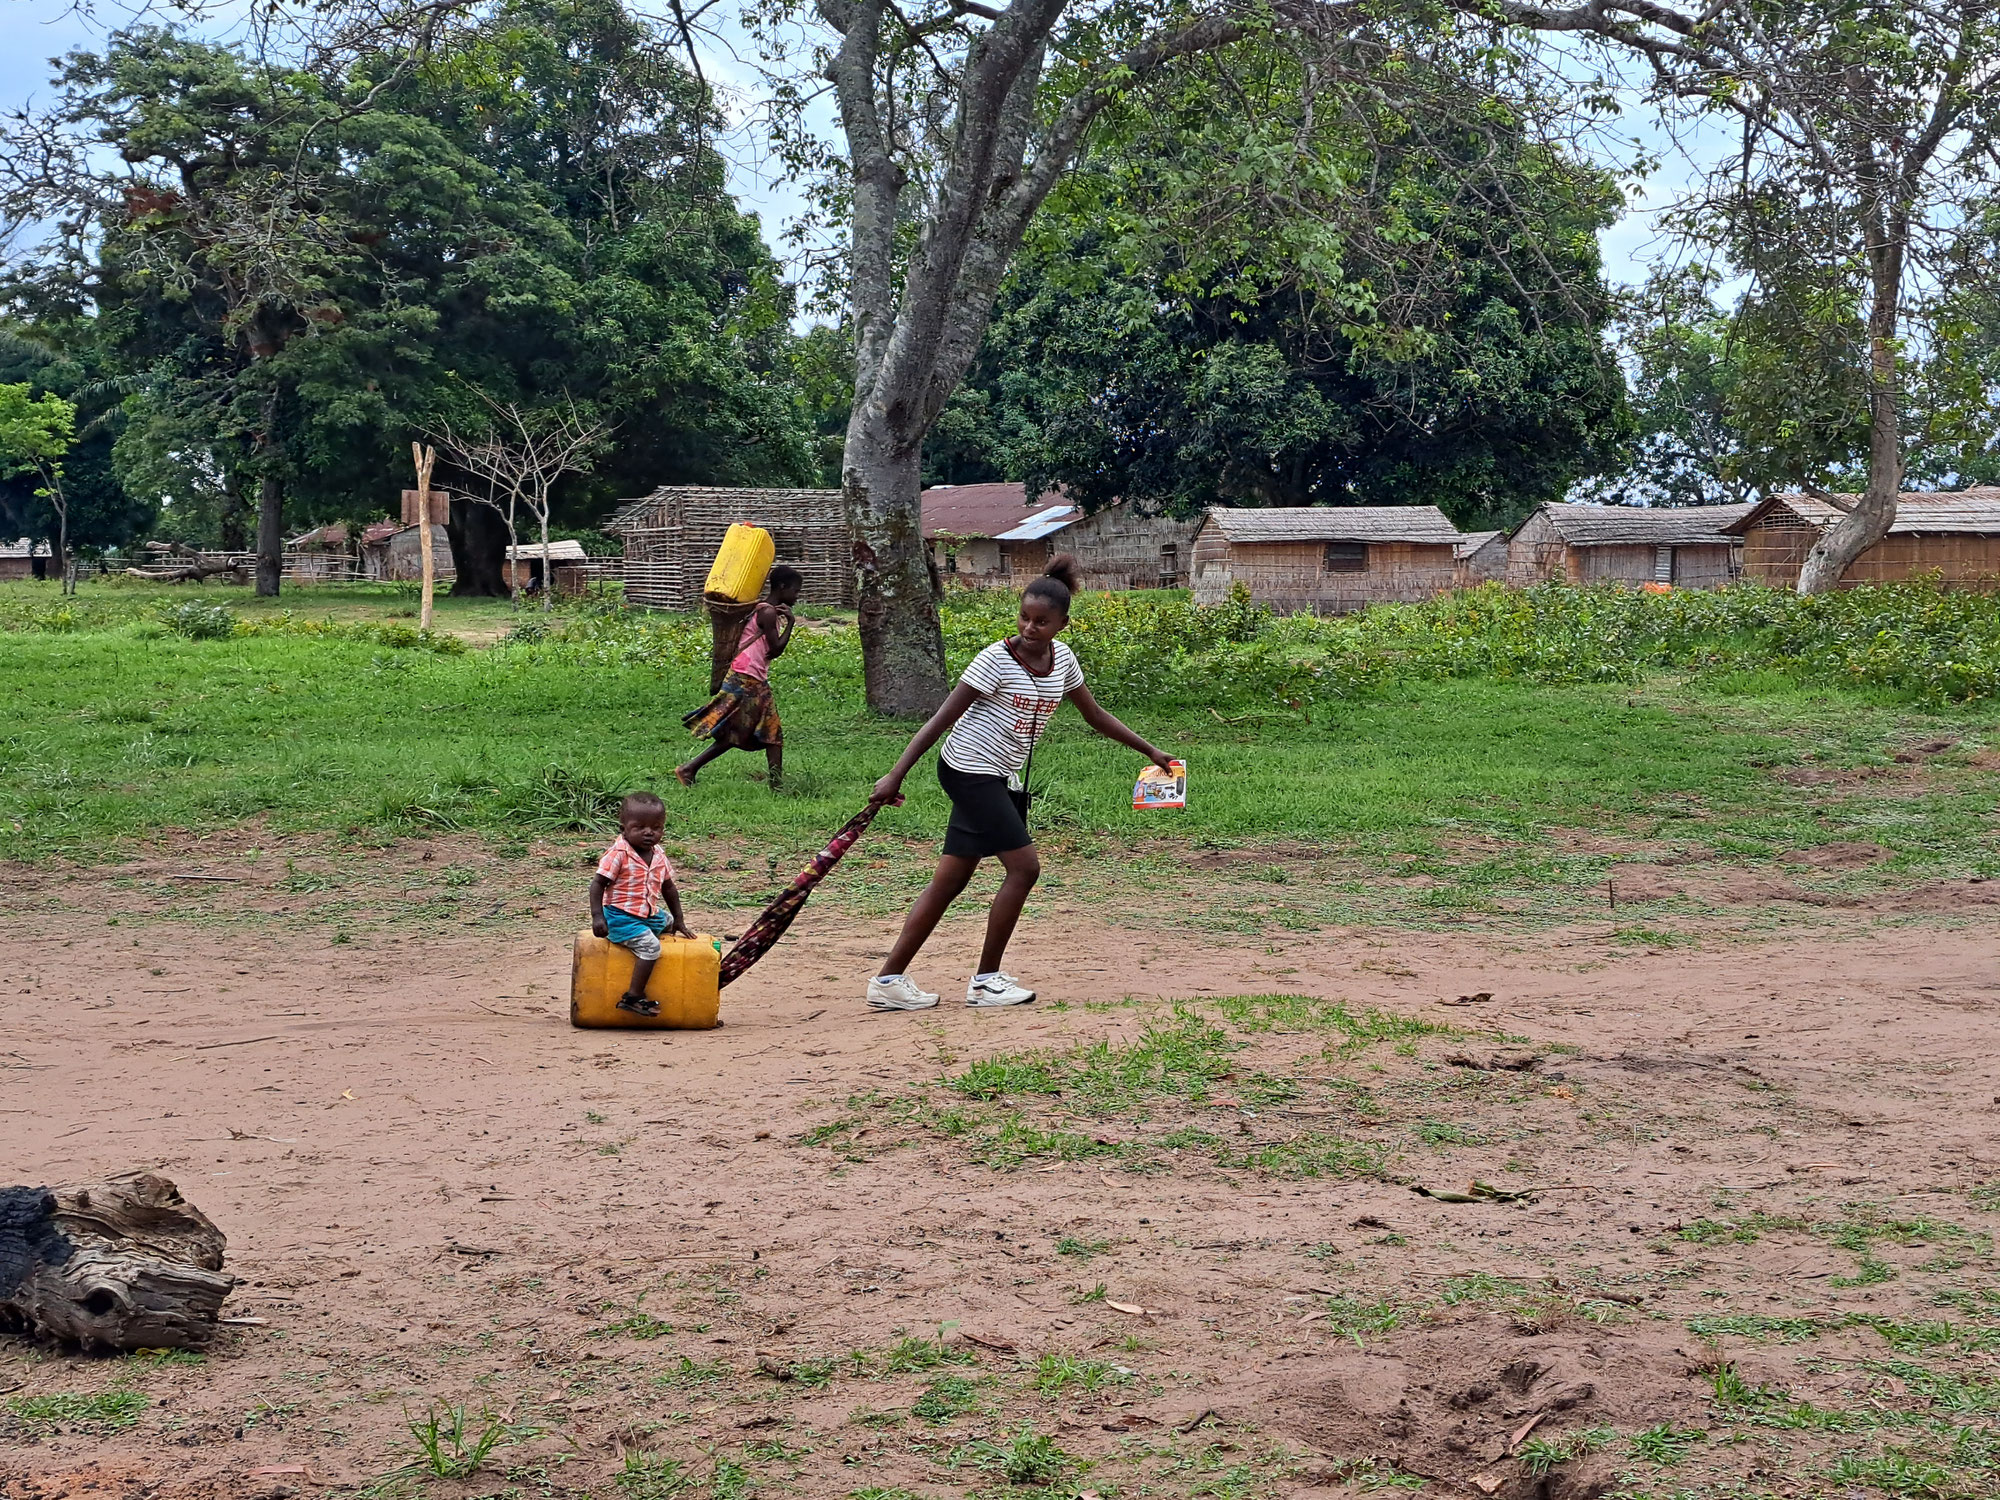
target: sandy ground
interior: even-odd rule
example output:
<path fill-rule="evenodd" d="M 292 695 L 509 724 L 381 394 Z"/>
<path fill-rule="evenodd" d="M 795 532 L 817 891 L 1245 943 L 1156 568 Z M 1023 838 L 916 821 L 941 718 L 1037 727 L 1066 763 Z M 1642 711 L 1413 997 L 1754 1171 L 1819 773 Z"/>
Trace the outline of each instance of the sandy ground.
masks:
<path fill-rule="evenodd" d="M 1372 933 L 1238 941 L 1108 926 L 1076 911 L 1031 922 L 1012 958 L 1044 1003 L 1015 1011 L 870 1017 L 855 996 L 889 928 L 810 909 L 782 950 L 725 995 L 726 1027 L 702 1034 L 575 1032 L 566 1025 L 567 933 L 511 941 L 379 935 L 336 948 L 160 923 L 79 929 L 39 917 L 0 936 L 0 1182 L 61 1183 L 144 1166 L 169 1177 L 228 1233 L 237 1325 L 199 1365 L 79 1359 L 0 1340 L 0 1393 L 143 1389 L 152 1404 L 124 1431 L 0 1420 L 0 1495 L 287 1496 L 364 1485 L 411 1458 L 407 1420 L 439 1400 L 512 1424 L 513 1436 L 472 1479 L 429 1482 L 428 1493 L 646 1495 L 647 1454 L 677 1457 L 703 1494 L 1011 1494 L 975 1442 L 1029 1424 L 1093 1467 L 1052 1493 L 1322 1495 L 1392 1462 L 1446 1494 L 1597 1495 L 1617 1465 L 1587 1460 L 1536 1479 L 1512 1458 L 1523 1429 L 1698 1421 L 1714 1356 L 1685 1327 L 1705 1312 L 1915 1315 L 1939 1275 L 1923 1230 L 1865 1243 L 1895 1279 L 1857 1279 L 1854 1251 L 1803 1231 L 1706 1242 L 1684 1231 L 1706 1218 L 1922 1214 L 1983 1230 L 1971 1189 L 2000 1176 L 2000 988 L 1989 918 L 1645 953 L 1594 929 L 1512 940 Z M 1133 1171 L 1103 1160 L 977 1166 L 948 1134 L 891 1123 L 822 1144 L 806 1134 L 996 1051 L 1134 1039 L 1176 999 L 1270 992 L 1305 994 L 1495 1032 L 1336 1055 L 1323 1034 L 1259 1036 L 1257 1066 L 1333 1073 L 1381 1090 L 1390 1122 L 1458 1121 L 1468 1145 L 1401 1134 L 1385 1171 L 1349 1181 L 1221 1166 L 1192 1149 Z M 768 1376 L 942 1330 L 957 1373 L 986 1383 L 982 1409 L 938 1424 L 901 1415 L 939 1371 L 895 1373 L 865 1359 L 799 1379 Z M 1204 1114 L 1241 1138 L 1282 1143 L 1335 1106 L 1250 1109 L 1223 1082 Z M 1735 1480 L 1779 1494 L 1840 1493 L 1752 1445 L 1727 1456 Z M 1394 1332 L 1328 1332 L 1328 1294 L 1418 1303 Z M 1408 1184 L 1464 1188 L 1470 1179 L 1557 1186 L 1522 1205 L 1427 1201 Z M 1730 1356 L 1799 1390 L 1846 1378 L 1748 1343 Z M 1112 1370 L 1098 1390 L 1032 1380 L 1044 1355 L 1068 1353 Z M 977 929 L 955 917 L 923 973 L 949 992 Z M 1539 1300 L 1439 1293 L 1484 1278 L 1531 1284 Z M 1990 1240 L 1953 1262 L 1960 1279 L 1989 1268 Z"/>

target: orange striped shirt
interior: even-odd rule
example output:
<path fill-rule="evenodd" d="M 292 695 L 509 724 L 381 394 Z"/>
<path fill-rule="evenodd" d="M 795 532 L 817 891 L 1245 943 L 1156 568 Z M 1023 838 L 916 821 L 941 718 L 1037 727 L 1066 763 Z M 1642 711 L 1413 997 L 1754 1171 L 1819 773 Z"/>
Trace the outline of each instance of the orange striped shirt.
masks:
<path fill-rule="evenodd" d="M 621 835 L 610 847 L 598 863 L 596 873 L 609 882 L 602 903 L 640 917 L 650 917 L 661 909 L 663 885 L 675 879 L 673 869 L 664 851 L 656 846 L 649 861 L 641 857 Z"/>

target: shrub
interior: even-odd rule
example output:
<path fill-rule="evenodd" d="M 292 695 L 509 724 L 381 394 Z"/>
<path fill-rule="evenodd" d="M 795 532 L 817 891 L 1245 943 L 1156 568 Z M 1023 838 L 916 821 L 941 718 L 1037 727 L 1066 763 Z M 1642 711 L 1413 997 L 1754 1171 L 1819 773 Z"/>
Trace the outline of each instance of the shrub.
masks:
<path fill-rule="evenodd" d="M 228 638 L 237 632 L 238 621 L 233 612 L 225 606 L 196 599 L 169 605 L 161 604 L 156 613 L 161 623 L 174 633 L 193 640 L 207 640 Z"/>

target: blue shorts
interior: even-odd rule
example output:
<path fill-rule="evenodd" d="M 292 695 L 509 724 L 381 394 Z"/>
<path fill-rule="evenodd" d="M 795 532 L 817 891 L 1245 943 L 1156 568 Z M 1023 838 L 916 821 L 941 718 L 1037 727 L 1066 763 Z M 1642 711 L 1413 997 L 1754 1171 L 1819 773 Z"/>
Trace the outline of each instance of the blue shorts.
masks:
<path fill-rule="evenodd" d="M 660 935 L 665 931 L 668 919 L 664 910 L 649 917 L 641 917 L 616 907 L 606 906 L 603 910 L 606 923 L 608 941 L 615 945 L 626 947 L 640 960 L 658 960 L 662 950 Z"/>

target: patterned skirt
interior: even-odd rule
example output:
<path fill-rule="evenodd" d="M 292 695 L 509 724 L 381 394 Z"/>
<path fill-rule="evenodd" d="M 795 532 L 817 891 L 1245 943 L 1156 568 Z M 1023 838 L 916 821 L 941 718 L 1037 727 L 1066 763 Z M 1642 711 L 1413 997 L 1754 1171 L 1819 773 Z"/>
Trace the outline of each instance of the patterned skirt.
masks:
<path fill-rule="evenodd" d="M 726 675 L 719 691 L 709 702 L 685 715 L 683 721 L 695 737 L 708 739 L 727 748 L 760 749 L 782 745 L 782 728 L 768 682 L 733 672 Z"/>

